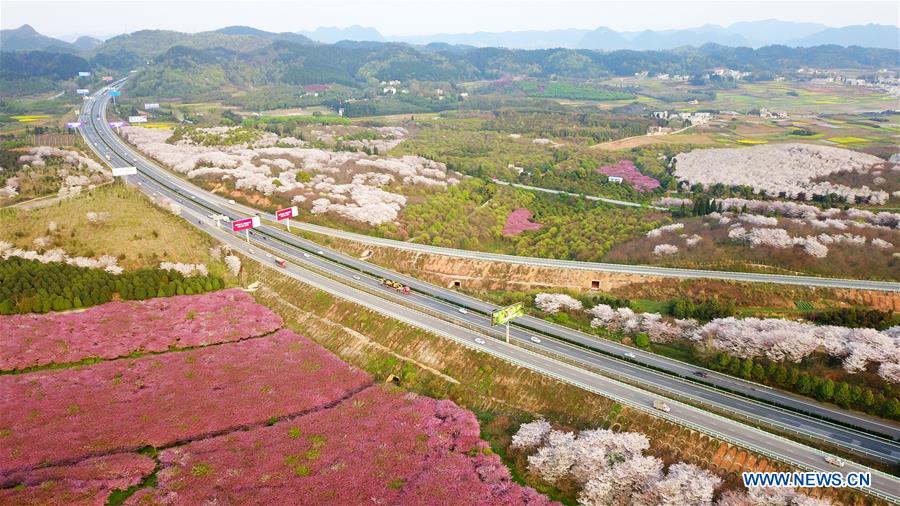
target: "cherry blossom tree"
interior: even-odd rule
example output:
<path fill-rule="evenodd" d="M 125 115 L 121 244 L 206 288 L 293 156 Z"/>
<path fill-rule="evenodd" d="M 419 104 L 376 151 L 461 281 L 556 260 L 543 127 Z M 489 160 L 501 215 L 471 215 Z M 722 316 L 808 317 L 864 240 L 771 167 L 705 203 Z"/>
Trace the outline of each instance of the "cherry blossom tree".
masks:
<path fill-rule="evenodd" d="M 673 255 L 678 253 L 679 249 L 676 245 L 670 244 L 660 244 L 655 246 L 653 250 L 653 254 L 657 256 L 668 256 Z"/>
<path fill-rule="evenodd" d="M 669 467 L 665 478 L 653 482 L 647 489 L 636 501 L 639 504 L 658 506 L 677 506 L 686 505 L 707 506 L 712 505 L 715 490 L 722 482 L 721 478 L 708 471 L 691 464 L 683 463 L 676 463 Z"/>
<path fill-rule="evenodd" d="M 511 443 L 511 447 L 516 449 L 529 450 L 533 449 L 544 443 L 552 429 L 550 423 L 543 419 L 540 419 L 527 423 L 521 425 L 516 433 L 512 438 Z"/>
<path fill-rule="evenodd" d="M 582 302 L 566 294 L 557 294 L 541 293 L 536 295 L 534 303 L 537 308 L 542 311 L 553 314 L 563 310 L 582 310 L 583 306 Z"/>

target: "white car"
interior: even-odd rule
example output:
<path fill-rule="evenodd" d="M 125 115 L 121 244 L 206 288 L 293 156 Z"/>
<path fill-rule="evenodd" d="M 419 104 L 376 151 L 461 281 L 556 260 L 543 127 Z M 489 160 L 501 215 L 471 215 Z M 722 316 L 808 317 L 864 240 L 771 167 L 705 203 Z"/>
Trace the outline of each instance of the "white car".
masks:
<path fill-rule="evenodd" d="M 268 258 L 272 258 L 272 255 L 270 253 L 266 253 L 266 257 Z"/>
<path fill-rule="evenodd" d="M 362 278 L 358 275 L 353 275 L 353 279 L 355 280 L 359 280 Z"/>
<path fill-rule="evenodd" d="M 231 199 L 227 201 L 229 202 L 228 203 L 233 205 L 237 203 L 233 200 Z"/>
<path fill-rule="evenodd" d="M 321 250 L 317 250 L 316 254 L 317 253 L 319 255 L 324 255 L 324 252 Z"/>
<path fill-rule="evenodd" d="M 254 250 L 250 249 L 249 252 L 250 255 L 255 254 Z"/>
<path fill-rule="evenodd" d="M 636 355 L 634 353 L 630 352 L 625 352 L 624 351 L 623 356 L 630 359 L 636 359 Z"/>
<path fill-rule="evenodd" d="M 461 307 L 459 309 L 458 307 L 458 312 L 462 314 L 468 314 L 467 308 Z"/>
<path fill-rule="evenodd" d="M 486 344 L 486 341 L 482 338 L 479 337 L 474 339 L 475 343 L 482 345 Z"/>
<path fill-rule="evenodd" d="M 310 258 L 311 255 L 309 253 L 305 252 L 304 251 L 303 256 L 306 258 Z"/>
<path fill-rule="evenodd" d="M 826 456 L 825 459 L 826 462 L 837 467 L 842 468 L 844 467 L 845 463 L 844 461 L 836 457 L 832 456 Z"/>
<path fill-rule="evenodd" d="M 532 342 L 537 344 L 541 343 L 541 339 L 535 336 L 531 336 L 530 339 Z"/>

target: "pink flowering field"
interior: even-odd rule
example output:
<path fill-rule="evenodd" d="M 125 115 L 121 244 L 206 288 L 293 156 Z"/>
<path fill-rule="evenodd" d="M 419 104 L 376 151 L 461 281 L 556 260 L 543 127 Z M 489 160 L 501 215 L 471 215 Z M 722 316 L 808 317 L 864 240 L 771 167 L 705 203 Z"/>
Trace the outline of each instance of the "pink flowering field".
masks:
<path fill-rule="evenodd" d="M 0 370 L 13 370 L 52 364 L 75 362 L 88 358 L 116 358 L 136 352 L 161 352 L 171 348 L 180 348 L 235 341 L 272 332 L 282 326 L 281 318 L 271 310 L 256 303 L 250 295 L 234 288 L 193 296 L 178 296 L 138 301 L 108 303 L 77 312 L 0 316 Z"/>
<path fill-rule="evenodd" d="M 139 484 L 144 477 L 152 473 L 156 464 L 151 458 L 136 453 L 120 453 L 86 459 L 74 464 L 33 470 L 28 472 L 14 473 L 0 477 L 0 504 L 12 504 L 23 506 L 71 505 L 76 504 L 104 506 L 112 490 L 123 489 Z"/>
<path fill-rule="evenodd" d="M 0 376 L 0 428 L 4 435 L 0 449 L 0 476 L 42 464 L 58 462 L 116 451 L 136 450 L 146 445 L 158 447 L 260 423 L 272 418 L 301 413 L 331 404 L 371 383 L 369 375 L 350 366 L 311 341 L 285 329 L 267 337 L 180 352 L 105 362 L 82 368 Z"/>
<path fill-rule="evenodd" d="M 647 191 L 652 191 L 660 186 L 660 182 L 651 177 L 641 174 L 637 169 L 631 160 L 621 160 L 614 165 L 601 167 L 597 170 L 603 174 L 609 176 L 619 176 L 629 183 L 637 190 L 642 192 Z"/>
<path fill-rule="evenodd" d="M 438 401 L 382 386 L 373 386 L 330 408 L 276 424 L 197 441 L 163 451 L 157 489 L 143 489 L 129 499 L 130 504 L 283 504 L 286 497 L 306 504 L 403 504 L 456 505 L 549 504 L 547 498 L 512 482 L 508 471 L 496 455 L 489 454 L 487 445 L 479 439 L 479 425 L 473 414 L 448 401 Z"/>
<path fill-rule="evenodd" d="M 527 209 L 523 208 L 518 208 L 510 213 L 508 217 L 505 225 L 502 231 L 502 235 L 517 235 L 524 231 L 531 230 L 537 230 L 541 228 L 541 224 L 532 222 L 533 213 Z"/>

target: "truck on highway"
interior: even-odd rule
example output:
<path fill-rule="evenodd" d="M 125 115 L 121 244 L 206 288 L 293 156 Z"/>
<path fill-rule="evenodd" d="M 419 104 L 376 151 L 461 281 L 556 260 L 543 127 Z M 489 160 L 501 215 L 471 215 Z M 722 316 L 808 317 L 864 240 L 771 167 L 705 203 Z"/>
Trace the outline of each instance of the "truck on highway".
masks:
<path fill-rule="evenodd" d="M 278 257 L 274 257 L 274 261 L 278 266 L 283 268 L 286 267 L 286 261 L 283 259 Z"/>
<path fill-rule="evenodd" d="M 387 287 L 392 288 L 400 292 L 405 295 L 408 295 L 410 292 L 410 288 L 396 281 L 384 278 L 381 280 L 381 284 Z"/>
<path fill-rule="evenodd" d="M 664 412 L 670 412 L 670 406 L 665 402 L 661 400 L 657 399 L 656 398 L 653 402 L 653 407 Z"/>

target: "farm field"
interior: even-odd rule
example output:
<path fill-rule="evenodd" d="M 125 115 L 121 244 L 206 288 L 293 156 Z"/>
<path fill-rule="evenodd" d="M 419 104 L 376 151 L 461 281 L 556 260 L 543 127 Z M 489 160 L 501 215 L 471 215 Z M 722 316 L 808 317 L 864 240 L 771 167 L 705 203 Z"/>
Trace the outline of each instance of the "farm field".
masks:
<path fill-rule="evenodd" d="M 690 104 L 688 99 L 678 101 L 677 97 L 686 97 L 688 91 L 703 88 L 687 84 L 648 78 L 644 79 L 630 77 L 610 79 L 604 83 L 613 86 L 639 86 L 638 101 L 647 107 L 662 108 L 674 108 L 680 111 L 706 109 L 738 111 L 743 113 L 753 109 L 767 108 L 771 111 L 783 110 L 793 114 L 854 114 L 872 111 L 883 111 L 897 108 L 897 99 L 877 90 L 863 87 L 824 82 L 791 82 L 785 81 L 743 82 L 731 89 L 714 89 L 715 98 L 709 101 L 698 96 L 699 104 Z M 676 97 L 664 101 L 656 97 Z"/>
<path fill-rule="evenodd" d="M 4 442 L 0 457 L 0 501 L 14 503 L 105 502 L 115 494 L 117 503 L 138 504 L 161 501 L 174 490 L 194 503 L 229 499 L 261 503 L 289 493 L 319 500 L 343 498 L 352 502 L 379 496 L 392 503 L 414 503 L 426 499 L 468 502 L 474 491 L 493 504 L 549 503 L 545 497 L 512 482 L 508 470 L 481 439 L 475 416 L 452 403 L 409 394 L 391 386 L 374 386 L 369 374 L 348 365 L 317 344 L 286 329 L 234 343 L 230 333 L 192 341 L 190 328 L 179 327 L 187 350 L 148 354 L 142 349 L 153 330 L 134 321 L 123 321 L 116 303 L 92 308 L 93 315 L 120 332 L 94 336 L 94 340 L 118 339 L 126 350 L 142 350 L 132 357 L 107 360 L 75 367 L 0 375 L 0 434 Z M 0 321 L 37 350 L 58 337 L 41 332 L 49 325 L 75 325 L 76 313 L 33 316 L 46 324 L 8 325 L 14 317 L 0 317 Z M 214 317 L 201 309 L 220 297 L 236 297 L 234 292 L 143 303 L 148 311 L 166 302 L 196 313 L 195 320 Z M 244 330 L 248 334 L 280 325 L 280 318 L 241 295 L 242 304 L 229 306 L 235 317 L 255 319 L 265 315 L 265 327 Z M 446 471 L 455 475 L 451 483 L 444 479 Z M 243 457 L 235 458 L 236 448 L 242 448 Z M 245 486 L 262 482 L 265 488 Z"/>

